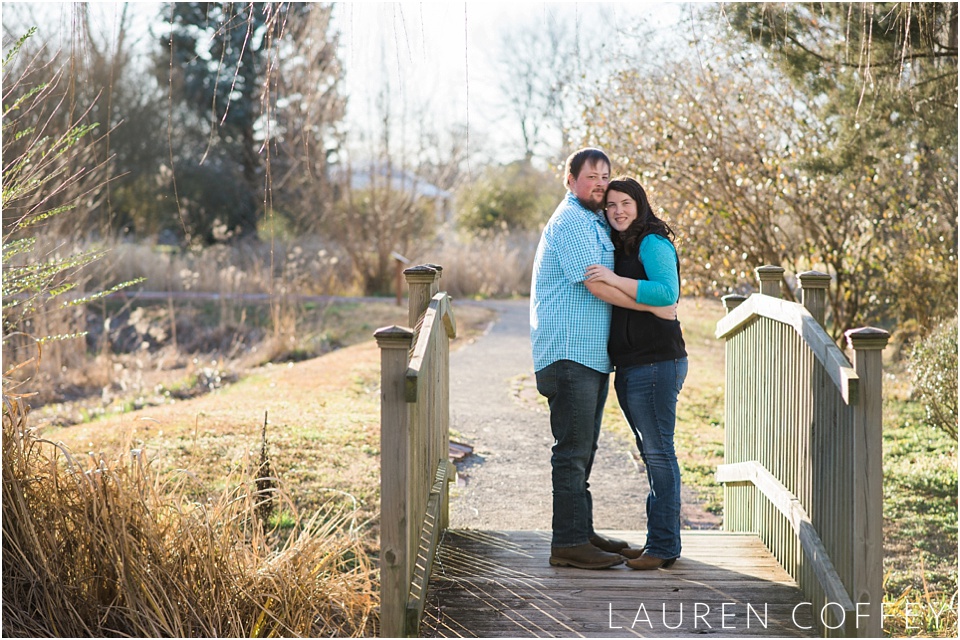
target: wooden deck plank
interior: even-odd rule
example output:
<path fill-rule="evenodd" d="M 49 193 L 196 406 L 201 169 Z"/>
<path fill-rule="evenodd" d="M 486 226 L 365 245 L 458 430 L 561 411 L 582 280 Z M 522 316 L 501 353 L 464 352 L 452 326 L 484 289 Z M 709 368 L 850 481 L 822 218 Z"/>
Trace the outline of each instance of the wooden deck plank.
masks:
<path fill-rule="evenodd" d="M 796 585 L 754 535 L 717 532 L 683 531 L 683 555 L 670 570 L 638 572 L 622 566 L 596 572 L 549 566 L 550 531 L 497 531 L 449 530 L 443 538 L 431 578 L 421 633 L 425 637 L 669 637 L 708 633 L 732 636 L 814 637 L 811 607 L 800 607 L 794 620 L 793 609 L 805 600 Z M 603 533 L 642 546 L 643 532 L 613 531 Z"/>

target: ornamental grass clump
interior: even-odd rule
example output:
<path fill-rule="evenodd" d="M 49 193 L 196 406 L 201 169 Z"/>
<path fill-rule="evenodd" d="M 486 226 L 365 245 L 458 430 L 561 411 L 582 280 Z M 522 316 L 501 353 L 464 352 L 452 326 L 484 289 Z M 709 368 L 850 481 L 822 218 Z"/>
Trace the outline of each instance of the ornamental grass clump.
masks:
<path fill-rule="evenodd" d="M 189 469 L 162 474 L 154 472 L 142 449 L 133 451 L 124 459 L 109 461 L 98 455 L 76 456 L 63 446 L 40 438 L 28 428 L 25 405 L 18 398 L 3 398 L 3 636 L 35 637 L 106 636 L 162 637 L 365 636 L 376 635 L 376 572 L 350 511 L 318 512 L 312 519 L 300 519 L 280 485 L 269 497 L 257 490 L 256 473 L 238 471 L 221 494 L 199 500 Z M 257 516 L 258 504 L 271 498 L 286 515 L 282 524 L 264 524 Z"/>

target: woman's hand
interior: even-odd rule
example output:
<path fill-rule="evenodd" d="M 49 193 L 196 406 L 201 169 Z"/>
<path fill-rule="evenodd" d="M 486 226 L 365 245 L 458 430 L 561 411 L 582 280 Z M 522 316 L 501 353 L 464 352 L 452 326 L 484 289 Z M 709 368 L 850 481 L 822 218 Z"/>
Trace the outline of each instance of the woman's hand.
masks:
<path fill-rule="evenodd" d="M 664 320 L 677 320 L 677 303 L 666 306 L 652 306 L 636 302 L 637 288 L 637 281 L 633 279 L 619 276 L 610 269 L 602 265 L 596 264 L 587 267 L 585 281 L 587 283 L 603 283 L 616 289 L 621 293 L 629 297 L 629 303 L 622 301 L 615 301 L 597 293 L 592 288 L 590 292 L 606 301 L 621 307 L 642 311 L 647 311 Z"/>
<path fill-rule="evenodd" d="M 612 286 L 617 287 L 619 278 L 612 270 L 602 265 L 596 264 L 587 267 L 585 280 L 592 282 L 602 282 Z"/>

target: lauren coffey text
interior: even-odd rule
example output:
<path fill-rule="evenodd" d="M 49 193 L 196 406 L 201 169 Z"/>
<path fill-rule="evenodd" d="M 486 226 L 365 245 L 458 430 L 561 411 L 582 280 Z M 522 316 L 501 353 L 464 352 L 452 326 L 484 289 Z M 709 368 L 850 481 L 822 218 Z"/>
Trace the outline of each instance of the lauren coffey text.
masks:
<path fill-rule="evenodd" d="M 734 602 L 714 603 L 646 603 L 640 602 L 631 624 L 617 624 L 614 620 L 614 611 L 612 603 L 608 603 L 608 629 L 636 628 L 663 629 L 678 629 L 682 627 L 696 629 L 750 629 L 767 628 L 771 621 L 767 604 L 738 603 Z M 812 621 L 816 615 L 825 628 L 838 629 L 850 622 L 858 628 L 869 620 L 869 603 L 857 603 L 855 611 L 846 612 L 840 604 L 829 602 L 817 610 L 811 602 L 802 602 L 795 605 L 785 620 L 776 620 L 781 624 L 786 622 L 799 629 L 813 629 Z M 884 602 L 879 606 L 882 623 L 891 620 L 901 621 L 906 629 L 920 629 L 913 622 L 918 621 L 925 608 L 937 622 L 947 612 L 956 612 L 955 602 L 938 605 L 918 601 L 902 603 L 895 614 L 885 612 Z M 629 621 L 618 611 L 618 622 Z"/>

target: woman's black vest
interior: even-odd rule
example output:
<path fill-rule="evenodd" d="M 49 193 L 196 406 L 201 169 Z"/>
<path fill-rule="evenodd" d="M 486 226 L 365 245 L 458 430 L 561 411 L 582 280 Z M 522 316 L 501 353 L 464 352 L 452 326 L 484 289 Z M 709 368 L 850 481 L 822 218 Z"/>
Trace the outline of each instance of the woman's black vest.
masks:
<path fill-rule="evenodd" d="M 678 359 L 687 356 L 679 320 L 663 320 L 650 313 L 613 306 L 608 351 L 611 361 L 615 367 L 625 367 Z M 617 275 L 639 280 L 648 280 L 644 267 L 637 254 L 629 256 L 618 250 L 615 255 L 615 266 L 614 270 Z M 679 260 L 677 260 L 677 272 L 679 281 Z"/>

